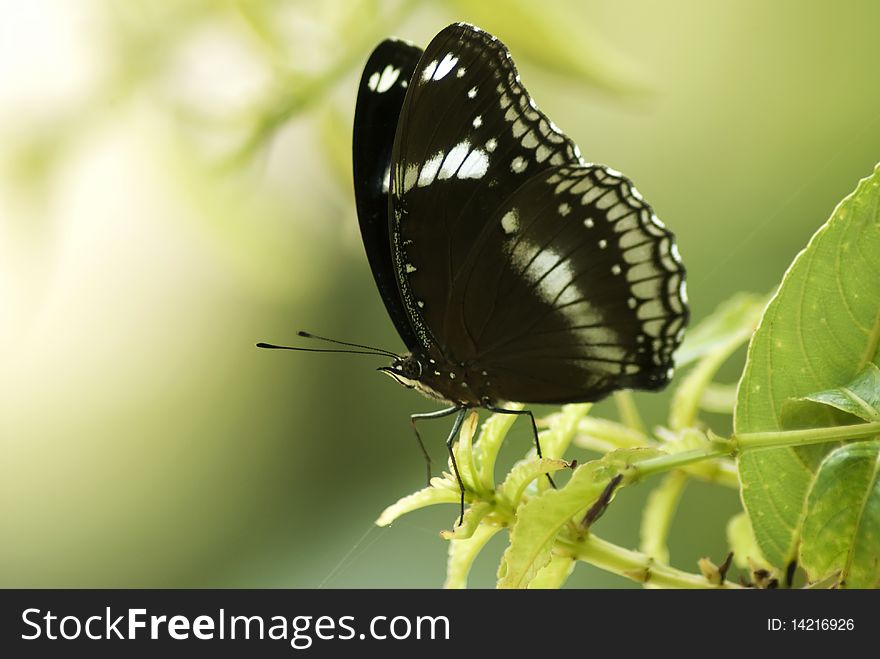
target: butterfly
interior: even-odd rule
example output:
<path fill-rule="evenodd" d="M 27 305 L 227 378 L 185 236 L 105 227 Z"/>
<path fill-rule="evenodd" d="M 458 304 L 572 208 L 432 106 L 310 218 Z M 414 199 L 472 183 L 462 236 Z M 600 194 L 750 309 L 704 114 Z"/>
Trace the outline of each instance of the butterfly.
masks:
<path fill-rule="evenodd" d="M 617 389 L 662 389 L 672 377 L 673 353 L 681 342 L 688 315 L 684 269 L 674 239 L 627 177 L 608 167 L 584 162 L 576 145 L 537 107 L 523 85 L 507 48 L 497 38 L 469 24 L 457 23 L 442 29 L 424 50 L 398 39 L 383 40 L 367 59 L 358 90 L 353 133 L 354 192 L 362 240 L 381 299 L 408 352 L 380 370 L 404 386 L 446 404 L 444 410 L 411 416 L 413 429 L 430 468 L 430 461 L 415 424 L 419 420 L 456 415 L 446 444 L 464 501 L 464 490 L 452 448 L 468 409 L 530 416 L 538 455 L 541 451 L 532 411 L 505 409 L 506 401 L 530 404 L 598 401 Z"/>

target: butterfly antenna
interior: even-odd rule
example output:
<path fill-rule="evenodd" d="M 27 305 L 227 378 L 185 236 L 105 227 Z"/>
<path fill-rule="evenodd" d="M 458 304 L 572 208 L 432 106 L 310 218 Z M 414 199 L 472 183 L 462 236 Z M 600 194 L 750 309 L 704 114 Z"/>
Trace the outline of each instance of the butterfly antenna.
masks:
<path fill-rule="evenodd" d="M 312 334 L 308 332 L 300 330 L 297 333 L 299 337 L 314 339 L 330 343 L 373 351 L 374 353 L 396 358 L 400 358 L 400 355 L 390 351 L 366 345 L 336 340 Z"/>
<path fill-rule="evenodd" d="M 385 356 L 384 353 L 361 350 L 329 349 L 319 349 L 296 347 L 279 345 L 262 342 L 258 342 L 255 347 L 265 349 L 298 351 L 307 352 L 332 353 L 357 354 L 361 354 L 375 356 Z"/>

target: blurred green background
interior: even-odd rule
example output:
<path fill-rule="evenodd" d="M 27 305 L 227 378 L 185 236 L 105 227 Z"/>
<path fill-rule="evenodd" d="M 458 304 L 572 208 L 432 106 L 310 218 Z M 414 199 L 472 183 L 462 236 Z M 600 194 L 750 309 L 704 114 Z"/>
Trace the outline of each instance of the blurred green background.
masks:
<path fill-rule="evenodd" d="M 423 460 L 410 434 L 407 414 L 436 407 L 376 373 L 373 358 L 257 351 L 254 341 L 292 342 L 299 328 L 397 350 L 402 348 L 373 285 L 359 239 L 350 181 L 350 128 L 360 67 L 378 40 L 393 34 L 422 44 L 455 19 L 472 21 L 507 42 L 537 103 L 579 144 L 586 158 L 626 172 L 680 239 L 695 321 L 737 290 L 769 291 L 837 202 L 880 160 L 880 92 L 876 72 L 880 3 L 739 0 L 478 2 L 271 1 L 243 2 L 1 1 L 0 9 L 0 586 L 189 587 L 435 587 L 443 582 L 446 545 L 437 532 L 452 525 L 457 508 L 419 511 L 382 530 L 371 524 L 385 506 L 424 484 Z M 699 556 L 724 557 L 724 523 L 740 507 L 736 492 L 692 483 L 672 528 L 672 563 L 692 571 Z M 603 537 L 634 548 L 646 487 L 626 489 L 595 528 Z M 490 587 L 503 544 L 500 533 L 475 565 L 471 585 Z M 568 585 L 623 587 L 626 581 L 580 565 Z M 636 396 L 650 422 L 661 423 L 667 395 Z M 529 448 L 529 433 L 518 424 L 502 454 L 512 461 Z M 439 464 L 448 423 L 434 422 L 425 433 Z M 724 377 L 735 382 L 739 364 L 730 364 Z"/>

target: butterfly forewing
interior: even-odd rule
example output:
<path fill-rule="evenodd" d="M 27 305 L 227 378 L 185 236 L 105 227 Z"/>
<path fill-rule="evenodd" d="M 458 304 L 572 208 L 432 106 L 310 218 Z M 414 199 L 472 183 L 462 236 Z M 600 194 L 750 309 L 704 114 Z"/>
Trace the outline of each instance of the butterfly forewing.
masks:
<path fill-rule="evenodd" d="M 360 83 L 355 114 L 353 138 L 353 168 L 355 195 L 360 228 L 365 249 L 378 289 L 389 314 L 403 340 L 411 350 L 417 342 L 405 309 L 402 304 L 394 271 L 390 243 L 388 210 L 389 181 L 393 140 L 408 87 L 422 52 L 420 48 L 397 39 L 389 39 L 382 42 L 372 53 L 365 67 Z"/>
<path fill-rule="evenodd" d="M 391 216 L 392 247 L 403 300 L 423 347 L 438 345 L 463 361 L 475 356 L 474 347 L 462 325 L 461 310 L 453 304 L 452 293 L 465 272 L 470 255 L 500 203 L 531 177 L 558 164 L 579 162 L 576 146 L 536 109 L 520 80 L 506 48 L 492 36 L 471 26 L 456 24 L 440 32 L 426 49 L 415 72 L 401 115 L 394 146 L 391 188 Z"/>

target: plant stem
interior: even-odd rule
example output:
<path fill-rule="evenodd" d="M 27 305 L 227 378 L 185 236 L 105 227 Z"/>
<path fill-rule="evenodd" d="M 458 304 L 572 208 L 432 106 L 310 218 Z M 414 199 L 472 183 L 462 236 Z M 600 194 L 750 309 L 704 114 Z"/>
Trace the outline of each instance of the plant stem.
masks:
<path fill-rule="evenodd" d="M 796 447 L 835 441 L 863 439 L 880 435 L 880 422 L 872 422 L 859 424 L 800 430 L 763 432 L 749 433 L 732 437 L 728 440 L 734 452 L 763 448 Z"/>
<path fill-rule="evenodd" d="M 719 585 L 712 584 L 704 576 L 683 571 L 663 564 L 655 563 L 651 557 L 639 552 L 626 549 L 590 534 L 579 541 L 558 539 L 559 544 L 565 547 L 577 559 L 640 583 L 672 588 L 701 588 L 705 589 L 718 588 L 726 589 L 739 588 L 737 584 L 727 581 Z"/>
<path fill-rule="evenodd" d="M 880 434 L 880 421 L 860 424 L 800 430 L 748 433 L 728 438 L 711 436 L 711 441 L 704 447 L 688 451 L 651 458 L 634 464 L 629 467 L 636 479 L 653 474 L 664 472 L 702 461 L 727 455 L 734 456 L 744 451 L 771 448 L 796 447 L 829 442 L 870 438 Z"/>

